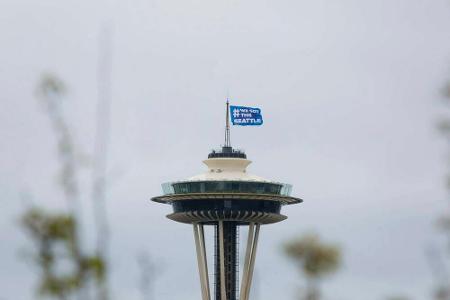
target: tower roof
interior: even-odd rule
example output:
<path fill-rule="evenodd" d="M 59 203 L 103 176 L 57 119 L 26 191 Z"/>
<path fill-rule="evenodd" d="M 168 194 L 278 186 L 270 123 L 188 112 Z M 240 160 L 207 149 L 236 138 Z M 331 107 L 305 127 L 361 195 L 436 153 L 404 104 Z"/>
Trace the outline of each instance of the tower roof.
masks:
<path fill-rule="evenodd" d="M 188 181 L 248 181 L 267 182 L 271 181 L 255 175 L 250 174 L 246 171 L 247 166 L 251 164 L 251 161 L 245 158 L 225 157 L 219 157 L 215 158 L 208 158 L 202 162 L 208 167 L 208 170 L 201 174 L 188 178 Z"/>

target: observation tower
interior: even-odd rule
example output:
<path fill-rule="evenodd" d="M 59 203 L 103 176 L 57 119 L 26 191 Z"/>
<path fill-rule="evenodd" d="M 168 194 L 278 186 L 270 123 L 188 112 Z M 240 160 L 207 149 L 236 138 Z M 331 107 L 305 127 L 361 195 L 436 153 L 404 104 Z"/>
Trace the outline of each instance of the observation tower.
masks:
<path fill-rule="evenodd" d="M 290 196 L 292 189 L 291 185 L 268 180 L 261 177 L 249 174 L 246 169 L 251 162 L 243 151 L 235 149 L 230 144 L 229 105 L 227 100 L 225 143 L 219 150 L 213 150 L 203 162 L 209 170 L 201 174 L 181 181 L 163 183 L 163 196 L 152 197 L 152 201 L 171 205 L 174 211 L 166 217 L 174 221 L 193 225 L 194 236 L 201 287 L 202 300 L 249 300 L 259 234 L 261 225 L 276 223 L 288 218 L 281 213 L 282 206 L 301 203 L 301 199 Z M 205 241 L 204 226 L 214 226 L 214 295 L 211 295 Z M 239 290 L 239 226 L 248 226 L 248 235 L 241 281 Z"/>

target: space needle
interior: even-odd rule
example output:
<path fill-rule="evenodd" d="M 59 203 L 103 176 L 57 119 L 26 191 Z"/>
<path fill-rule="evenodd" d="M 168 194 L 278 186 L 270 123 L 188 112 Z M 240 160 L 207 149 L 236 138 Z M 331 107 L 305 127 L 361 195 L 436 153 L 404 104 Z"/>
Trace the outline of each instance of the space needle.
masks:
<path fill-rule="evenodd" d="M 251 163 L 244 151 L 235 149 L 230 144 L 230 108 L 227 100 L 225 135 L 225 144 L 218 150 L 213 150 L 203 162 L 208 167 L 204 173 L 184 180 L 166 183 L 162 184 L 163 190 L 163 196 L 152 197 L 152 201 L 171 205 L 174 211 L 166 217 L 171 220 L 192 225 L 196 250 L 201 289 L 202 300 L 238 300 L 249 300 L 260 229 L 261 225 L 272 224 L 288 219 L 281 212 L 282 206 L 300 203 L 303 200 L 291 196 L 292 185 L 269 180 L 248 173 L 247 168 Z M 214 295 L 211 294 L 209 273 L 205 240 L 205 226 L 214 226 L 214 232 Z M 239 289 L 239 230 L 240 226 L 248 226 L 248 234 L 241 280 Z"/>

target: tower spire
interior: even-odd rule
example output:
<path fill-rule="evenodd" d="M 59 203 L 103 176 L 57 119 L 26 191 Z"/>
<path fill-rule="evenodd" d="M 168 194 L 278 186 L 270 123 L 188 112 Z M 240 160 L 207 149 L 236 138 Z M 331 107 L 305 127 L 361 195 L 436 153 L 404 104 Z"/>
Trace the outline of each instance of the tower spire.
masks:
<path fill-rule="evenodd" d="M 229 112 L 229 100 L 227 96 L 226 107 L 226 120 L 225 137 L 225 147 L 231 147 L 230 134 L 230 130 L 229 117 L 230 119 Z"/>

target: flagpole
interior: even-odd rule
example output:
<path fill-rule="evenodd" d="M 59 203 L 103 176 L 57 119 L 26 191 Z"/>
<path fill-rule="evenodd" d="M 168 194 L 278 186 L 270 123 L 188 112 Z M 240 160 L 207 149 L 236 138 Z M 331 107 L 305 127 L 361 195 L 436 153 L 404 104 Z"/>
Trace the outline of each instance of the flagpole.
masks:
<path fill-rule="evenodd" d="M 226 109 L 226 122 L 225 139 L 225 147 L 231 147 L 230 136 L 230 132 L 229 115 L 229 100 L 227 96 Z"/>

